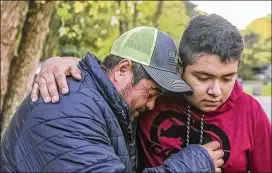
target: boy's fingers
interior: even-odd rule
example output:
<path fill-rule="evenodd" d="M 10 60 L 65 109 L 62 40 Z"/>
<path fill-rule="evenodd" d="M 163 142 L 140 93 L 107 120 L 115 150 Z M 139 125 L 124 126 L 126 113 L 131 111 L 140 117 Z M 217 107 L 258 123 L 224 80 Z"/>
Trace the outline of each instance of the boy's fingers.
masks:
<path fill-rule="evenodd" d="M 63 94 L 67 94 L 68 92 L 68 85 L 67 83 L 66 74 L 69 75 L 63 70 L 58 70 L 57 67 L 54 71 L 54 73 L 53 73 L 55 77 L 57 84 L 59 88 L 62 93 Z"/>
<path fill-rule="evenodd" d="M 207 143 L 203 145 L 205 148 L 208 148 L 208 150 L 212 150 L 212 151 L 216 150 L 220 148 L 220 143 L 217 141 L 214 141 Z"/>
<path fill-rule="evenodd" d="M 59 96 L 58 91 L 54 77 L 55 76 L 51 73 L 49 73 L 46 78 L 46 82 L 48 89 L 50 95 L 53 103 L 55 103 L 59 101 Z"/>
<path fill-rule="evenodd" d="M 224 160 L 221 158 L 219 159 L 214 161 L 215 167 L 218 167 L 223 165 L 224 164 Z"/>
<path fill-rule="evenodd" d="M 42 97 L 44 101 L 44 102 L 49 103 L 51 100 L 51 98 L 48 91 L 46 84 L 46 80 L 42 77 L 40 77 L 39 81 L 38 85 L 39 83 L 39 89 Z"/>
<path fill-rule="evenodd" d="M 80 80 L 81 78 L 81 72 L 79 68 L 75 65 L 72 65 L 71 68 L 71 74 L 75 79 Z"/>
<path fill-rule="evenodd" d="M 38 83 L 35 82 L 32 89 L 31 96 L 32 102 L 36 102 L 38 99 L 39 90 L 39 86 Z"/>
<path fill-rule="evenodd" d="M 221 168 L 215 168 L 215 172 L 221 172 Z"/>
<path fill-rule="evenodd" d="M 224 154 L 223 150 L 217 150 L 213 152 L 213 156 L 215 159 L 219 159 L 223 157 L 224 155 Z"/>

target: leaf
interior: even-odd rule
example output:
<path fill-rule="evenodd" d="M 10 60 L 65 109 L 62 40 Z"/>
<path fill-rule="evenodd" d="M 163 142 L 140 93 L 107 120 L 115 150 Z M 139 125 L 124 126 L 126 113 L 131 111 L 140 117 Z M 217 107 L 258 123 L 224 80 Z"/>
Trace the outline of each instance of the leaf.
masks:
<path fill-rule="evenodd" d="M 68 27 L 61 27 L 59 30 L 59 36 L 61 37 L 67 34 L 70 30 L 70 28 Z"/>
<path fill-rule="evenodd" d="M 71 7 L 69 3 L 61 3 L 61 6 L 66 9 L 69 10 L 67 9 L 71 9 Z"/>
<path fill-rule="evenodd" d="M 86 4 L 78 1 L 77 0 L 74 4 L 74 7 L 75 13 L 79 13 L 84 11 L 86 5 L 84 5 Z"/>
<path fill-rule="evenodd" d="M 68 11 L 67 9 L 63 8 L 57 8 L 57 14 L 64 20 L 68 20 L 72 18 L 72 16 Z"/>
<path fill-rule="evenodd" d="M 77 35 L 81 37 L 83 32 L 80 28 L 79 25 L 73 25 L 72 28 L 74 30 Z"/>
<path fill-rule="evenodd" d="M 265 17 L 259 18 L 253 21 L 249 24 L 247 26 L 245 30 L 248 30 L 255 33 L 259 34 L 261 37 L 261 39 L 265 39 L 271 37 L 271 14 L 270 14 Z M 243 32 L 245 32 L 244 30 Z"/>
<path fill-rule="evenodd" d="M 75 32 L 69 32 L 68 34 L 68 38 L 73 38 L 77 36 Z"/>

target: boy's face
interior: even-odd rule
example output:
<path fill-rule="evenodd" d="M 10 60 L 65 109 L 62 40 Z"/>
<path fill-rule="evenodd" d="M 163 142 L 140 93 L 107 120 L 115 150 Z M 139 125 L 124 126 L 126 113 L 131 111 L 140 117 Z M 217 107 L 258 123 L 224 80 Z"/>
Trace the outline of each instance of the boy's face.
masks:
<path fill-rule="evenodd" d="M 238 69 L 238 61 L 233 61 L 226 63 L 221 63 L 220 58 L 215 55 L 205 55 L 198 58 L 196 62 L 192 65 L 189 65 L 186 67 L 182 77 L 187 84 L 193 89 L 193 95 L 186 94 L 185 96 L 190 103 L 197 108 L 204 112 L 210 112 L 214 111 L 226 101 L 229 97 L 231 93 L 234 86 L 237 73 Z"/>

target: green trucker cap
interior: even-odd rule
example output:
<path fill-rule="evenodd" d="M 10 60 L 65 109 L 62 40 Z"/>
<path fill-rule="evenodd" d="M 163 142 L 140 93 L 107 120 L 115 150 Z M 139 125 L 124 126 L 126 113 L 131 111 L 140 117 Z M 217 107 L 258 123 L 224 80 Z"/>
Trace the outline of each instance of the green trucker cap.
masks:
<path fill-rule="evenodd" d="M 175 92 L 183 92 L 192 91 L 192 89 L 181 79 L 179 74 L 177 74 L 176 65 L 177 49 L 173 40 L 169 35 L 153 27 L 141 26 L 132 29 L 122 34 L 119 38 L 115 40 L 112 46 L 110 53 L 111 54 L 142 64 L 145 70 L 156 83 L 167 90 Z"/>

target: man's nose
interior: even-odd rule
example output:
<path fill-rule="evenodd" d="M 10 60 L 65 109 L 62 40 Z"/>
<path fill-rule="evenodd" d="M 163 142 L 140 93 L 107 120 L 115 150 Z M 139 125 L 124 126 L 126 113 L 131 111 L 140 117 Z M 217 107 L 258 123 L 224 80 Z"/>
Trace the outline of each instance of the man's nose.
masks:
<path fill-rule="evenodd" d="M 154 109 L 155 105 L 155 98 L 153 99 L 151 99 L 148 101 L 146 106 L 148 110 L 150 110 Z"/>
<path fill-rule="evenodd" d="M 222 94 L 221 87 L 219 81 L 214 81 L 210 86 L 208 92 L 208 94 L 212 95 L 216 97 L 221 95 Z"/>

